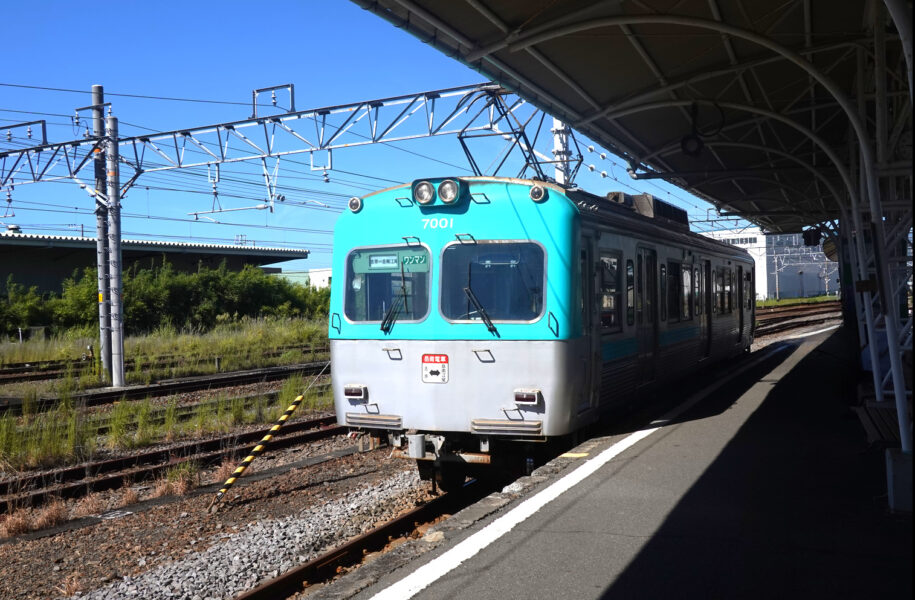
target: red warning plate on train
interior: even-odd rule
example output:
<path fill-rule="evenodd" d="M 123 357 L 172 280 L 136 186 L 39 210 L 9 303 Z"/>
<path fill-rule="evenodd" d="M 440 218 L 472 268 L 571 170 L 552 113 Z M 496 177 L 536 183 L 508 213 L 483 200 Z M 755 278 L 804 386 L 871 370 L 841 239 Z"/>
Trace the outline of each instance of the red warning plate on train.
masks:
<path fill-rule="evenodd" d="M 448 355 L 444 354 L 424 354 L 422 357 L 422 380 L 426 383 L 447 383 L 449 374 L 449 362 Z"/>

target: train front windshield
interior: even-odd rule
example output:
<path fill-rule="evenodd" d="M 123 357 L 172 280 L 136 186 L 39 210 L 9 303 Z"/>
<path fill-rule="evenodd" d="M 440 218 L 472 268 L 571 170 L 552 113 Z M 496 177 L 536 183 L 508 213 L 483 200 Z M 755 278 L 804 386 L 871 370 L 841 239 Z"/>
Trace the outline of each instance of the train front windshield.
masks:
<path fill-rule="evenodd" d="M 392 319 L 403 321 L 417 321 L 426 317 L 429 306 L 429 285 L 430 259 L 429 251 L 425 247 L 404 245 L 379 248 L 366 248 L 353 250 L 348 257 L 345 294 L 345 315 L 352 322 L 380 322 Z"/>
<path fill-rule="evenodd" d="M 528 242 L 505 242 L 493 243 L 479 242 L 471 244 L 460 243 L 449 246 L 443 251 L 441 269 L 441 310 L 444 318 L 455 321 L 482 319 L 481 310 L 493 321 L 533 321 L 540 317 L 543 310 L 543 298 L 545 263 L 544 251 L 539 245 Z"/>

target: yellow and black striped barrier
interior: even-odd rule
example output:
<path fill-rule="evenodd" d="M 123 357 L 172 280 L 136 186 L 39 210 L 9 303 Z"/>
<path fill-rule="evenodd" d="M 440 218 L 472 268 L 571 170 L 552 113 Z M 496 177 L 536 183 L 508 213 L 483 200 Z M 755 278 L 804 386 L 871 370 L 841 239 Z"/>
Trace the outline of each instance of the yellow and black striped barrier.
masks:
<path fill-rule="evenodd" d="M 223 485 L 209 505 L 207 510 L 212 510 L 258 455 L 262 453 L 266 446 L 279 431 L 303 400 L 308 391 L 320 375 L 323 374 L 327 366 L 326 364 L 323 370 L 314 377 L 304 393 L 295 398 L 292 403 L 278 420 L 254 448 L 251 452 L 239 465 Z"/>

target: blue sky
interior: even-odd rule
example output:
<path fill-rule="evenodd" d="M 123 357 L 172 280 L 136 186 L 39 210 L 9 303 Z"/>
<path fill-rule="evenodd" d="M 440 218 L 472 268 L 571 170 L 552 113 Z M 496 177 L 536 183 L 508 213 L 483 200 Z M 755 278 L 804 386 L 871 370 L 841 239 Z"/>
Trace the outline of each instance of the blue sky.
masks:
<path fill-rule="evenodd" d="M 347 1 L 183 2 L 166 1 L 103 3 L 94 11 L 88 5 L 56 1 L 18 2 L 4 5 L 4 64 L 0 77 L 0 107 L 0 151 L 29 144 L 21 129 L 13 130 L 14 140 L 7 141 L 5 125 L 45 118 L 49 127 L 49 141 L 65 141 L 81 135 L 69 119 L 75 108 L 89 104 L 92 84 L 103 85 L 124 137 L 248 118 L 252 89 L 294 83 L 297 109 L 315 108 L 484 82 L 484 77 Z M 335 152 L 326 183 L 322 172 L 310 170 L 306 154 L 280 166 L 280 191 L 300 205 L 278 207 L 275 212 L 251 210 L 213 215 L 221 224 L 197 220 L 186 213 L 212 209 L 213 201 L 205 174 L 160 173 L 143 175 L 122 203 L 124 238 L 230 243 L 240 234 L 256 245 L 307 248 L 312 257 L 283 267 L 301 269 L 330 266 L 333 222 L 348 197 L 420 177 L 471 174 L 456 138 L 422 139 Z M 16 185 L 8 210 L 5 190 L 0 191 L 0 224 L 19 224 L 24 232 L 94 236 L 93 201 L 72 182 Z M 603 194 L 610 190 L 645 191 L 686 208 L 692 219 L 705 219 L 707 204 L 663 183 L 631 182 L 617 162 L 586 151 L 589 141 L 579 137 L 585 160 L 576 182 L 586 190 Z M 258 165 L 237 165 L 218 187 L 223 208 L 238 208 L 260 204 L 266 194 Z M 193 102 L 119 96 L 115 93 L 221 102 Z M 86 91 L 78 93 L 20 86 Z M 548 153 L 550 140 L 539 146 Z"/>

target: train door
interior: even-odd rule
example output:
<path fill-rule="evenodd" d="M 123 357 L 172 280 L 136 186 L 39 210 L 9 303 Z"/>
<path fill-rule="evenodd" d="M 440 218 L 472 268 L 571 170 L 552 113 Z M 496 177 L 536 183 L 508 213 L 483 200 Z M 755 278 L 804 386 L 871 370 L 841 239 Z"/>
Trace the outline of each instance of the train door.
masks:
<path fill-rule="evenodd" d="M 583 391 L 581 395 L 578 411 L 582 412 L 594 406 L 597 397 L 596 382 L 600 380 L 596 375 L 599 371 L 595 363 L 595 356 L 600 356 L 599 352 L 600 336 L 596 326 L 596 296 L 593 239 L 589 237 L 583 237 L 580 261 L 581 274 L 582 324 L 583 339 L 580 351 L 582 357 L 583 367 L 582 379 Z"/>
<path fill-rule="evenodd" d="M 745 291 L 743 271 L 743 267 L 738 265 L 737 268 L 737 278 L 736 283 L 738 299 L 737 298 L 738 327 L 737 342 L 740 343 L 742 339 L 745 319 L 744 311 L 745 299 Z"/>
<path fill-rule="evenodd" d="M 714 298 L 712 293 L 713 285 L 713 274 L 710 260 L 704 260 L 704 267 L 703 288 L 700 293 L 703 295 L 705 330 L 704 354 L 703 358 L 707 358 L 711 355 L 713 334 L 713 319 L 714 307 L 713 302 Z"/>
<path fill-rule="evenodd" d="M 637 255 L 636 308 L 636 315 L 638 355 L 638 385 L 642 386 L 653 382 L 655 378 L 656 358 L 658 335 L 657 255 L 655 250 L 646 248 L 638 248 Z"/>

